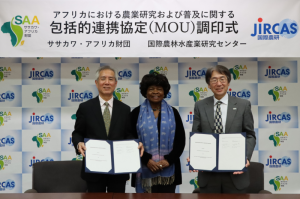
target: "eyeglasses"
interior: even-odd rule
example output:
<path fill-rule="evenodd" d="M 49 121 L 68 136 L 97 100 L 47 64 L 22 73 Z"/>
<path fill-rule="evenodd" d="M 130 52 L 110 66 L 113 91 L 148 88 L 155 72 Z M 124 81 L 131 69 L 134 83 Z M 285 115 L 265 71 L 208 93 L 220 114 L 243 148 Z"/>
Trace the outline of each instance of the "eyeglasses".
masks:
<path fill-rule="evenodd" d="M 226 83 L 227 82 L 227 78 L 226 77 L 223 77 L 219 78 L 214 78 L 210 79 L 210 83 L 215 84 L 219 81 L 221 82 L 219 83 Z"/>
<path fill-rule="evenodd" d="M 105 81 L 107 78 L 109 82 L 111 82 L 115 81 L 115 77 L 109 77 L 101 76 L 98 78 L 102 81 Z"/>

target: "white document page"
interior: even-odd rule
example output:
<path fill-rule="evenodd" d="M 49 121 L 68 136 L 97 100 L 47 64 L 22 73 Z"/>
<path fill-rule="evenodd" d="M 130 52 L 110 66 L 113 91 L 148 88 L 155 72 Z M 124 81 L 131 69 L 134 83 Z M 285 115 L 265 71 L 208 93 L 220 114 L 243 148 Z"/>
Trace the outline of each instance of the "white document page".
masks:
<path fill-rule="evenodd" d="M 194 169 L 205 170 L 211 170 L 215 168 L 216 166 L 216 139 L 212 135 L 206 134 L 194 134 L 194 135 L 190 137 L 190 164 Z"/>
<path fill-rule="evenodd" d="M 86 144 L 86 153 L 85 151 L 86 157 L 86 166 L 90 171 L 101 172 L 109 172 L 112 168 L 111 158 L 111 154 L 110 143 L 109 145 L 106 141 L 98 140 L 89 140 Z"/>
<path fill-rule="evenodd" d="M 114 160 L 114 167 L 115 173 L 127 173 L 134 172 L 138 171 L 139 168 L 141 168 L 140 160 L 140 156 L 138 147 L 138 143 L 134 141 L 115 141 L 113 142 Z"/>
<path fill-rule="evenodd" d="M 242 170 L 245 166 L 245 138 L 243 135 L 239 134 L 220 134 L 219 137 L 219 165 L 218 169 L 221 170 Z"/>

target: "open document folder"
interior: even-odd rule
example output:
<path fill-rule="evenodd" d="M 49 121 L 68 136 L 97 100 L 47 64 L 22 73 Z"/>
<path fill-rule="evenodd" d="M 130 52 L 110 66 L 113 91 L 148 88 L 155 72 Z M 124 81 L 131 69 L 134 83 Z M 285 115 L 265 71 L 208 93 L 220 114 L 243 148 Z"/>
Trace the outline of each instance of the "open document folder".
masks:
<path fill-rule="evenodd" d="M 85 172 L 92 173 L 120 174 L 129 173 L 136 173 L 141 172 L 141 166 L 140 153 L 138 147 L 138 140 L 124 140 L 120 141 L 102 140 L 89 139 L 85 138 L 84 140 L 86 148 L 85 155 L 86 155 L 85 160 L 86 165 Z"/>
<path fill-rule="evenodd" d="M 247 170 L 246 166 L 246 133 L 217 134 L 197 133 L 190 132 L 190 164 L 189 169 L 192 170 L 208 171 L 217 172 L 224 172 L 245 171 Z"/>

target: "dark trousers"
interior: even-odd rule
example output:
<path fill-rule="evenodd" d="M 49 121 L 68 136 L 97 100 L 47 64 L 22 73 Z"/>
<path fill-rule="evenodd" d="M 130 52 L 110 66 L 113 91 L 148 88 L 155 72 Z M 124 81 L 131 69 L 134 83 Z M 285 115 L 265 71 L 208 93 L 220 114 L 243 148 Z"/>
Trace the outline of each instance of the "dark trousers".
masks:
<path fill-rule="evenodd" d="M 151 193 L 175 193 L 176 185 L 170 184 L 172 185 L 155 185 L 151 187 Z"/>
<path fill-rule="evenodd" d="M 121 193 L 125 193 L 125 191 L 126 181 L 117 182 L 112 180 L 106 179 L 104 179 L 98 182 L 88 182 L 87 180 L 87 184 L 88 192 L 108 192 Z"/>
<path fill-rule="evenodd" d="M 209 180 L 206 186 L 204 187 L 200 187 L 200 192 L 203 193 L 246 193 L 246 188 L 241 190 L 237 189 L 233 183 L 229 173 L 228 172 L 222 173 L 212 172 Z"/>

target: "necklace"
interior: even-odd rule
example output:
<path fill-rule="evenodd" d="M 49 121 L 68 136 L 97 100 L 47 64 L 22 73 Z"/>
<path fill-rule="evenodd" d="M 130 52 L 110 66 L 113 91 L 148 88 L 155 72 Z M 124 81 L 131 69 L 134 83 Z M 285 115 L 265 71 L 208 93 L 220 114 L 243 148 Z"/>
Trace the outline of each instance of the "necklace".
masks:
<path fill-rule="evenodd" d="M 152 108 L 153 111 L 160 111 L 162 109 L 156 108 Z"/>

